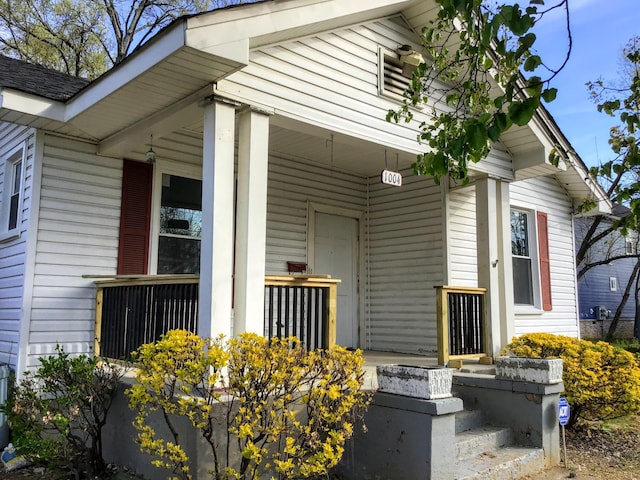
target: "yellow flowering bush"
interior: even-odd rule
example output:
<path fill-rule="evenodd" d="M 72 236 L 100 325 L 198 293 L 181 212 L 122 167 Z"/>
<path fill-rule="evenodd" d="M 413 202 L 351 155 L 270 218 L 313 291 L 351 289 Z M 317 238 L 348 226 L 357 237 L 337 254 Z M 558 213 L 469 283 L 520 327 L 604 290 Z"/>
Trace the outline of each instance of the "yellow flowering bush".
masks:
<path fill-rule="evenodd" d="M 572 408 L 571 425 L 579 418 L 590 420 L 600 420 L 618 417 L 627 414 L 640 412 L 640 365 L 634 355 L 620 348 L 605 342 L 595 343 L 570 337 L 545 333 L 533 333 L 514 338 L 502 354 L 525 357 L 542 358 L 563 358 L 563 378 L 566 396 Z"/>
<path fill-rule="evenodd" d="M 136 413 L 134 425 L 138 431 L 138 441 L 142 449 L 156 456 L 155 466 L 171 469 L 176 478 L 191 479 L 187 456 L 181 446 L 173 415 L 186 417 L 210 446 L 214 465 L 211 474 L 214 480 L 273 478 L 277 479 L 304 478 L 326 474 L 342 457 L 346 440 L 351 437 L 355 423 L 363 416 L 369 401 L 369 395 L 362 391 L 362 356 L 360 351 L 350 352 L 340 347 L 324 351 L 307 352 L 297 338 L 269 339 L 248 332 L 226 342 L 222 339 L 206 340 L 184 330 L 169 331 L 157 343 L 144 345 L 137 351 L 135 357 L 140 366 L 137 375 L 138 383 L 128 390 L 130 406 Z M 148 416 L 155 411 L 161 411 L 172 437 L 170 441 L 162 438 L 149 425 Z M 219 437 L 226 438 L 226 442 L 215 441 Z"/>

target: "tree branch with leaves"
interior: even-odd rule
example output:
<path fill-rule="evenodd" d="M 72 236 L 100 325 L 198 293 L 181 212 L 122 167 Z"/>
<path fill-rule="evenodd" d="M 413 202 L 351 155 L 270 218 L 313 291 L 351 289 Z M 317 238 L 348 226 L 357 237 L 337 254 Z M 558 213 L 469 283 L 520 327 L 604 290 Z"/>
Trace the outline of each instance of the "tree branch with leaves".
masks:
<path fill-rule="evenodd" d="M 468 164 L 478 162 L 489 154 L 492 144 L 513 125 L 524 126 L 531 120 L 542 101 L 549 102 L 555 99 L 557 92 L 549 83 L 569 59 L 572 43 L 569 17 L 568 0 L 559 0 L 546 8 L 543 0 L 530 0 L 527 7 L 522 8 L 517 4 L 500 4 L 479 0 L 436 0 L 440 7 L 437 17 L 422 32 L 422 42 L 427 58 L 415 71 L 401 107 L 388 112 L 386 120 L 398 122 L 402 119 L 410 121 L 414 118 L 413 109 L 425 105 L 429 110 L 428 119 L 419 124 L 418 140 L 427 147 L 427 151 L 419 155 L 413 166 L 416 173 L 434 177 L 436 183 L 446 174 L 455 181 L 468 182 Z M 565 10 L 568 48 L 565 59 L 558 68 L 550 68 L 534 50 L 536 36 L 533 30 L 537 22 L 554 9 Z M 557 164 L 559 157 L 552 153 L 551 161 Z M 545 79 L 533 72 L 546 71 Z"/>

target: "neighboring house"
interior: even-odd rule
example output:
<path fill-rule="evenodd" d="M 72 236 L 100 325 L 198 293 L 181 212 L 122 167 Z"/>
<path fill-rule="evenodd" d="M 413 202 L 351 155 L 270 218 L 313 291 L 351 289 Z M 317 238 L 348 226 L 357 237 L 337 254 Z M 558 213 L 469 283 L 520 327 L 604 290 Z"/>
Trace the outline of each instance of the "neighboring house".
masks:
<path fill-rule="evenodd" d="M 631 232 L 625 237 L 618 231 L 614 231 L 596 244 L 589 250 L 586 259 L 577 267 L 579 271 L 588 264 L 603 262 L 608 259 L 616 258 L 616 260 L 589 268 L 578 282 L 580 322 L 581 335 L 585 338 L 605 338 L 616 311 L 621 303 L 628 283 L 638 259 L 638 239 L 637 232 Z M 615 337 L 628 338 L 635 336 L 634 330 L 636 314 L 635 282 L 624 307 L 615 333 Z M 580 217 L 575 219 L 576 248 L 578 248 L 592 224 L 593 219 Z M 615 218 L 627 214 L 628 208 L 616 204 L 610 215 L 603 219 L 598 229 L 598 233 L 610 228 Z"/>
<path fill-rule="evenodd" d="M 370 0 L 366 2 L 283 0 L 251 4 L 179 19 L 121 64 L 90 84 L 4 58 L 0 76 L 0 356 L 20 373 L 60 345 L 68 352 L 93 352 L 94 340 L 112 321 L 105 317 L 106 300 L 100 292 L 96 320 L 96 281 L 117 276 L 118 285 L 153 283 L 161 273 L 175 285 L 194 285 L 198 294 L 197 331 L 204 336 L 271 329 L 265 326 L 265 274 L 286 277 L 291 270 L 340 278 L 337 302 L 337 342 L 348 347 L 428 355 L 438 352 L 436 286 L 485 287 L 488 324 L 485 351 L 494 355 L 515 335 L 537 330 L 579 336 L 573 233 L 574 204 L 593 196 L 607 209 L 603 193 L 586 180 L 587 170 L 544 109 L 527 126 L 510 129 L 485 160 L 471 167 L 472 183 L 463 187 L 412 175 L 409 167 L 423 147 L 416 143 L 416 125 L 427 117 L 420 110 L 411 124 L 385 122 L 386 110 L 397 107 L 406 81 L 396 49 L 404 44 L 420 50 L 419 30 L 436 12 L 436 3 L 422 0 Z M 149 307 L 109 297 L 122 308 L 116 333 L 125 336 L 136 308 L 148 315 Z M 401 187 L 382 184 L 379 173 L 386 168 L 404 173 Z M 191 305 L 176 288 L 165 295 L 181 308 Z M 557 168 L 547 161 L 551 149 L 567 152 Z"/>

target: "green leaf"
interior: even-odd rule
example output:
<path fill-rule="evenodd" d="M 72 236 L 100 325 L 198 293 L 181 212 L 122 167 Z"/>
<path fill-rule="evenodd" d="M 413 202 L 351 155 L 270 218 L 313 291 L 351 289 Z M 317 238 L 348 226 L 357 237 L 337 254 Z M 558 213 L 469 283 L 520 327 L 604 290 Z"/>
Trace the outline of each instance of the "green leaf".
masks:
<path fill-rule="evenodd" d="M 493 142 L 497 142 L 499 139 L 502 132 L 501 131 L 499 127 L 494 123 L 494 124 L 490 125 L 488 129 L 487 130 L 488 138 Z"/>
<path fill-rule="evenodd" d="M 535 34 L 530 32 L 523 36 L 519 38 L 519 43 L 524 47 L 527 49 L 531 48 L 535 42 L 536 38 Z"/>
<path fill-rule="evenodd" d="M 507 116 L 504 112 L 500 111 L 501 112 L 496 112 L 493 117 L 494 122 L 502 132 L 506 131 L 509 127 L 510 126 L 508 117 Z"/>
<path fill-rule="evenodd" d="M 524 126 L 531 120 L 540 102 L 534 96 L 521 101 L 515 101 L 509 106 L 508 113 L 508 118 L 515 124 L 519 126 Z"/>
<path fill-rule="evenodd" d="M 541 78 L 537 76 L 531 76 L 526 82 L 526 89 L 529 94 L 533 96 L 537 96 L 541 95 L 542 90 L 543 86 L 543 83 Z"/>
<path fill-rule="evenodd" d="M 530 72 L 535 70 L 536 68 L 542 64 L 542 61 L 539 55 L 530 55 L 526 60 L 523 67 L 525 71 L 526 71 Z"/>
<path fill-rule="evenodd" d="M 482 149 L 486 145 L 488 138 L 488 134 L 487 129 L 484 124 L 479 121 L 475 119 L 470 119 L 465 122 L 464 128 L 468 144 L 472 149 L 477 150 Z"/>
<path fill-rule="evenodd" d="M 557 95 L 557 88 L 548 88 L 550 89 L 545 89 L 541 94 L 542 99 L 547 103 L 551 102 L 555 100 Z"/>

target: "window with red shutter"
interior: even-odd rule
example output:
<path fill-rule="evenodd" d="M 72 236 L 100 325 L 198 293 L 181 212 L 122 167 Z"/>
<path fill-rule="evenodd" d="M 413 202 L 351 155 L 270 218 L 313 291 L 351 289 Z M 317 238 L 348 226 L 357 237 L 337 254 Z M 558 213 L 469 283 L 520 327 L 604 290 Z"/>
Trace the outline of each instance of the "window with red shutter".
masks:
<path fill-rule="evenodd" d="M 153 164 L 125 160 L 123 166 L 122 196 L 118 253 L 118 261 L 117 274 L 148 274 L 149 241 Z"/>

